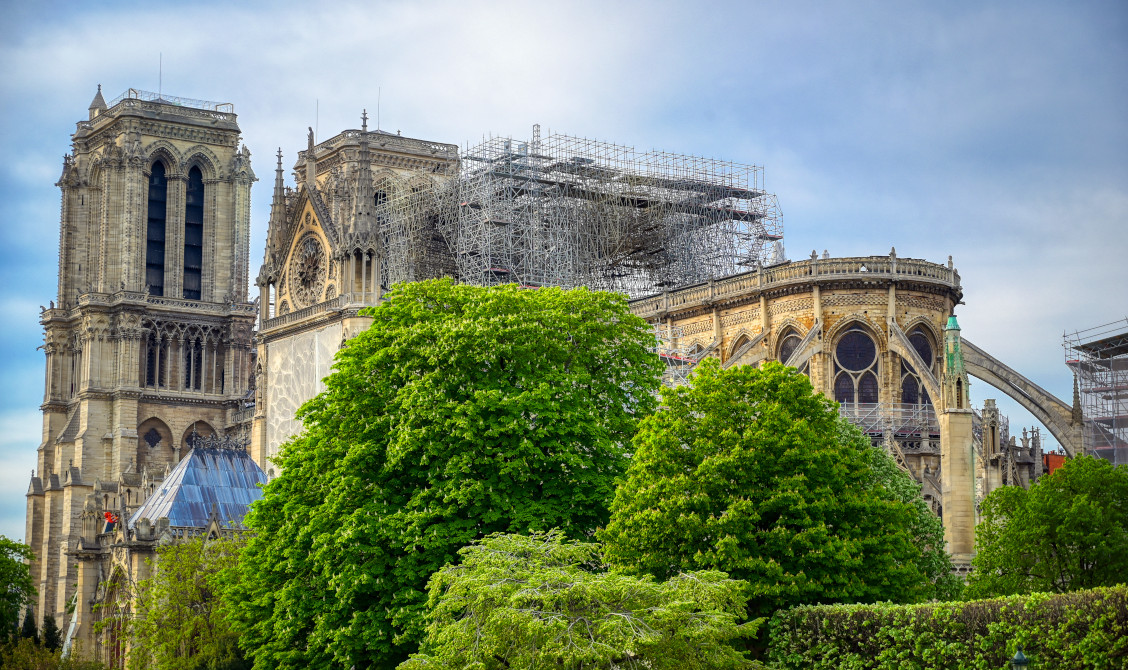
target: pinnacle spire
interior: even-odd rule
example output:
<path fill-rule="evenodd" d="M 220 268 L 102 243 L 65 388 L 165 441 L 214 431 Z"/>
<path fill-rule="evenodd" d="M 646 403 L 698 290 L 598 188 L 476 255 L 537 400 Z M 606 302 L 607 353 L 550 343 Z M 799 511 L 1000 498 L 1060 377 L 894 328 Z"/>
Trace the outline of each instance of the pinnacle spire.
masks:
<path fill-rule="evenodd" d="M 270 221 L 268 227 L 268 239 L 272 248 L 280 245 L 279 238 L 285 225 L 285 194 L 282 158 L 282 150 L 279 146 L 277 153 L 276 175 L 271 210 Z"/>
<path fill-rule="evenodd" d="M 361 117 L 363 131 L 360 136 L 357 169 L 356 174 L 357 186 L 352 225 L 353 232 L 373 230 L 375 220 L 374 211 L 375 204 L 372 188 L 371 163 L 367 131 L 367 114 L 365 109 Z"/>
<path fill-rule="evenodd" d="M 99 83 L 98 85 L 97 91 L 88 109 L 90 116 L 88 117 L 92 120 L 100 113 L 107 110 L 108 108 L 102 95 L 101 86 Z"/>

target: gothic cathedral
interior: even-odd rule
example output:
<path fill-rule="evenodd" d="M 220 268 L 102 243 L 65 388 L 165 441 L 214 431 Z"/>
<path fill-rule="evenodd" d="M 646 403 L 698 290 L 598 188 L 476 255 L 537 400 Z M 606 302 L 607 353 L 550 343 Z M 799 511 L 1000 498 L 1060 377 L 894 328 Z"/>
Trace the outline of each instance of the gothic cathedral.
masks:
<path fill-rule="evenodd" d="M 250 190 L 255 178 L 231 105 L 157 96 L 132 89 L 107 105 L 99 88 L 85 120 L 79 122 L 58 185 L 62 191 L 57 299 L 40 315 L 45 334 L 46 372 L 42 437 L 28 495 L 26 539 L 38 558 L 30 566 L 38 592 L 37 615 L 52 614 L 64 630 L 76 623 L 67 613 L 72 599 L 90 600 L 97 581 L 80 579 L 84 563 L 98 554 L 84 551 L 113 519 L 125 520 L 198 440 L 249 431 L 250 411 L 246 410 L 253 368 L 252 331 L 257 307 L 247 300 Z"/>

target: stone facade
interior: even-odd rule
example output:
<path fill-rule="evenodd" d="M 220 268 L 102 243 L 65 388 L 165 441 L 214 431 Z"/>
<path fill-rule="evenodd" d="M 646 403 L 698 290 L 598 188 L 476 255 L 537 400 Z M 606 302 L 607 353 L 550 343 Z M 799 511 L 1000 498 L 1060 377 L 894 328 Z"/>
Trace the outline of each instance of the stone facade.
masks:
<path fill-rule="evenodd" d="M 1040 438 L 1023 436 L 1020 447 L 991 399 L 980 413 L 969 402 L 970 376 L 975 376 L 1009 395 L 1045 422 L 1070 454 L 1080 451 L 1080 422 L 1067 418 L 1078 412 L 964 338 L 953 314 L 963 295 L 959 276 L 950 259 L 946 265 L 898 257 L 893 249 L 888 256 L 845 258 L 817 257 L 778 265 L 631 301 L 631 310 L 651 323 L 667 366 L 666 384 L 684 383 L 696 364 L 708 356 L 719 358 L 723 367 L 776 360 L 798 368 L 810 377 L 815 390 L 840 403 L 840 412 L 886 449 L 921 484 L 923 497 L 944 521 L 947 545 L 959 570 L 965 571 L 974 552 L 974 528 L 980 500 L 1000 485 L 1028 486 L 1042 474 Z"/>
<path fill-rule="evenodd" d="M 265 258 L 256 282 L 260 290 L 260 317 L 256 373 L 258 391 L 250 452 L 270 475 L 277 471 L 271 461 L 284 441 L 301 429 L 294 412 L 323 389 L 333 358 L 344 342 L 368 326 L 370 319 L 358 314 L 362 308 L 377 304 L 386 288 L 396 282 L 455 275 L 455 265 L 449 247 L 435 228 L 434 217 L 441 186 L 458 175 L 458 147 L 368 130 L 365 116 L 360 130 L 347 130 L 317 145 L 310 130 L 308 145 L 295 166 L 296 190 L 283 186 L 282 156 L 279 152 Z"/>
<path fill-rule="evenodd" d="M 247 303 L 250 186 L 255 180 L 231 105 L 163 98 L 133 90 L 107 106 L 99 93 L 74 134 L 74 151 L 63 160 L 58 301 L 43 311 L 46 363 L 42 441 L 27 497 L 27 540 L 38 557 L 30 566 L 39 592 L 36 615 L 53 614 L 80 649 L 115 637 L 94 637 L 94 603 L 126 607 L 129 583 L 147 575 L 143 559 L 157 542 L 204 531 L 174 529 L 156 519 L 110 529 L 105 514 L 128 520 L 199 440 L 248 443 L 250 455 L 272 477 L 278 448 L 300 429 L 295 410 L 322 390 L 336 351 L 371 322 L 360 313 L 396 282 L 457 275 L 453 247 L 437 228 L 435 213 L 468 204 L 441 200 L 458 190 L 442 188 L 459 175 L 458 147 L 374 131 L 349 129 L 317 145 L 312 135 L 294 167 L 297 188 L 285 188 L 279 152 L 265 256 L 256 281 L 259 305 Z M 890 255 L 792 261 L 631 301 L 631 309 L 654 326 L 671 384 L 681 383 L 705 356 L 717 357 L 725 367 L 777 359 L 808 374 L 815 389 L 840 402 L 841 410 L 922 484 L 924 498 L 944 519 L 950 549 L 962 564 L 971 556 L 976 502 L 999 485 L 1028 485 L 1042 473 L 1039 438 L 1017 445 L 992 403 L 979 414 L 968 403 L 969 373 L 998 386 L 1037 415 L 1071 453 L 1080 449 L 1078 412 L 962 338 L 952 314 L 963 295 L 955 267 L 899 257 Z M 104 659 L 120 664 L 123 650 L 111 642 Z"/>
<path fill-rule="evenodd" d="M 107 106 L 99 89 L 86 120 L 79 122 L 58 185 L 62 191 L 57 300 L 42 312 L 46 369 L 42 440 L 27 496 L 26 538 L 37 557 L 30 567 L 38 590 L 36 615 L 51 614 L 79 645 L 90 643 L 89 601 L 106 557 L 94 558 L 83 549 L 97 544 L 104 513 L 131 514 L 200 437 L 230 435 L 247 429 L 246 399 L 251 389 L 254 354 L 251 344 L 256 308 L 246 298 L 251 184 L 256 180 L 231 106 L 166 98 L 132 90 Z"/>
<path fill-rule="evenodd" d="M 808 260 L 787 263 L 630 302 L 632 311 L 652 323 L 668 366 L 668 383 L 680 383 L 704 356 L 718 357 L 723 367 L 776 360 L 798 368 L 809 376 L 815 390 L 841 403 L 841 412 L 890 452 L 921 483 L 925 500 L 952 525 L 946 507 L 951 503 L 960 509 L 961 521 L 949 541 L 963 549 L 975 520 L 963 519 L 967 500 L 952 491 L 974 494 L 974 478 L 970 471 L 975 453 L 966 373 L 946 367 L 945 346 L 949 316 L 963 297 L 958 273 L 952 266 L 896 257 L 895 251 L 886 256 L 847 258 L 812 257 Z M 945 454 L 967 464 L 969 472 L 958 471 L 956 482 L 945 482 Z M 951 419 L 956 412 L 969 421 L 956 432 Z M 940 388 L 955 374 L 951 394 Z M 954 395 L 957 384 L 962 402 Z"/>

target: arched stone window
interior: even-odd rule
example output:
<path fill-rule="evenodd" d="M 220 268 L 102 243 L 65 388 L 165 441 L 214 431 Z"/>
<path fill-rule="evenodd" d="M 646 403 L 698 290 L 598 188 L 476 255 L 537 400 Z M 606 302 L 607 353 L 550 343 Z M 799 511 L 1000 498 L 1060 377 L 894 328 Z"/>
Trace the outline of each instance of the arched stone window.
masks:
<path fill-rule="evenodd" d="M 145 386 L 155 388 L 166 386 L 168 360 L 166 342 L 157 329 L 152 329 L 145 343 Z"/>
<path fill-rule="evenodd" d="M 202 337 L 193 337 L 184 342 L 184 378 L 186 390 L 202 390 L 204 371 L 203 365 L 204 351 Z"/>
<path fill-rule="evenodd" d="M 931 405 L 932 403 L 920 378 L 906 362 L 901 361 L 901 403 L 912 405 Z M 931 371 L 934 365 L 935 358 L 933 346 L 921 328 L 917 327 L 908 336 L 910 342 L 927 367 Z"/>
<path fill-rule="evenodd" d="M 801 341 L 801 339 L 795 331 L 792 330 L 787 332 L 781 340 L 778 350 L 777 360 L 782 363 L 786 363 L 794 353 Z"/>
<path fill-rule="evenodd" d="M 160 418 L 152 417 L 139 424 L 137 429 L 138 441 L 136 460 L 138 471 L 145 467 L 156 468 L 171 461 L 173 444 L 172 434 L 167 425 Z"/>
<path fill-rule="evenodd" d="M 183 295 L 184 299 L 200 300 L 202 287 L 203 216 L 204 204 L 204 184 L 200 167 L 196 166 L 190 170 L 186 189 L 185 210 Z"/>
<path fill-rule="evenodd" d="M 167 188 L 166 168 L 162 161 L 158 160 L 152 164 L 149 178 L 146 246 L 146 274 L 145 281 L 151 295 L 164 296 L 165 244 Z"/>
<path fill-rule="evenodd" d="M 869 334 L 860 328 L 853 328 L 840 338 L 834 350 L 834 367 L 835 371 L 834 388 L 835 400 L 846 406 L 856 406 L 860 404 L 876 404 L 879 400 L 878 367 L 879 359 L 875 342 Z"/>
<path fill-rule="evenodd" d="M 186 451 L 193 448 L 202 443 L 205 438 L 215 435 L 215 431 L 206 421 L 196 421 L 185 430 L 182 442 Z"/>
<path fill-rule="evenodd" d="M 781 338 L 779 342 L 777 360 L 785 365 L 798 348 L 802 341 L 802 338 L 797 331 L 789 328 Z M 805 362 L 799 367 L 799 371 L 809 375 L 809 362 Z"/>

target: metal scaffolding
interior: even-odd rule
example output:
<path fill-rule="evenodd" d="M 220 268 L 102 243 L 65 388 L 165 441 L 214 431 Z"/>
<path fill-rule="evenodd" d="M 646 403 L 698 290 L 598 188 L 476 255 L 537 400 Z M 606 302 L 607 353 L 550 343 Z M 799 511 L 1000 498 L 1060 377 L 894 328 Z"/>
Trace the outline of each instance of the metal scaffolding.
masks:
<path fill-rule="evenodd" d="M 439 227 L 451 249 L 461 282 L 477 284 L 514 283 L 532 286 L 586 287 L 621 292 L 633 297 L 729 275 L 764 264 L 774 242 L 782 238 L 781 218 L 776 198 L 763 190 L 761 168 L 717 160 L 655 151 L 639 152 L 630 147 L 563 135 L 541 136 L 536 126 L 528 142 L 506 137 L 491 138 L 463 152 L 455 211 L 440 218 Z"/>
<path fill-rule="evenodd" d="M 1119 321 L 1065 335 L 1064 340 L 1066 363 L 1074 373 L 1076 386 L 1080 396 L 1084 425 L 1083 441 L 1087 450 L 1117 465 L 1128 464 L 1128 318 Z"/>
<path fill-rule="evenodd" d="M 384 261 L 381 268 L 381 285 L 388 287 L 395 283 L 458 275 L 458 266 L 441 228 L 454 217 L 457 207 L 457 184 L 452 180 L 435 179 L 431 176 L 419 174 L 401 184 L 377 183 L 375 194 L 375 213 L 382 239 L 381 244 L 384 251 Z"/>

